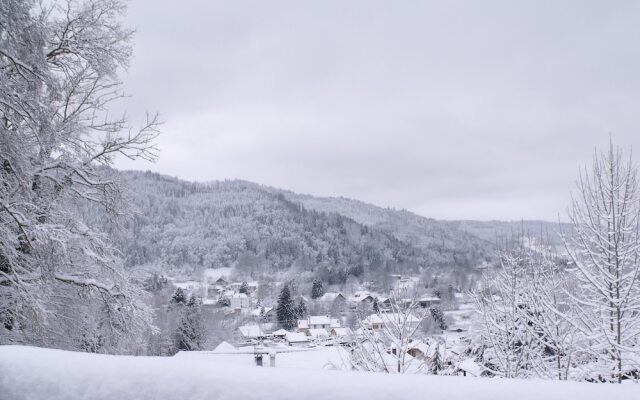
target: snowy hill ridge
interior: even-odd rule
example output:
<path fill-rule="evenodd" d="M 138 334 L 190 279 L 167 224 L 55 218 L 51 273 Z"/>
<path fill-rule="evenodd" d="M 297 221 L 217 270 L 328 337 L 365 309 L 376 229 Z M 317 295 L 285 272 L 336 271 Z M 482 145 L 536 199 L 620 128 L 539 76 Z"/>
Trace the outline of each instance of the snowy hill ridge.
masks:
<path fill-rule="evenodd" d="M 426 397 L 431 400 L 507 399 L 530 400 L 563 400 L 570 399 L 591 400 L 614 399 L 618 400 L 637 399 L 638 391 L 636 385 L 611 385 L 553 381 L 407 375 L 318 370 L 313 371 L 295 369 L 229 365 L 215 361 L 215 357 L 198 359 L 183 359 L 175 357 L 143 357 L 102 355 L 20 346 L 1 346 L 0 351 L 0 393 L 3 399 L 22 400 L 166 400 L 215 400 L 219 399 L 258 400 L 270 399 L 341 400 L 361 399 L 374 400 L 413 400 Z"/>
<path fill-rule="evenodd" d="M 361 279 L 366 275 L 378 276 L 379 271 L 410 273 L 416 274 L 425 270 L 469 272 L 494 255 L 492 243 L 444 223 L 404 211 L 388 210 L 352 200 L 344 200 L 349 207 L 320 206 L 325 200 L 239 180 L 203 183 L 190 182 L 149 172 L 124 171 L 119 175 L 129 189 L 130 204 L 137 212 L 133 219 L 124 221 L 120 229 L 110 228 L 98 213 L 96 223 L 110 233 L 123 253 L 127 266 L 160 265 L 190 273 L 203 268 L 247 267 L 247 273 L 253 276 L 265 270 L 285 272 L 295 267 L 303 271 L 314 271 L 334 283 L 341 283 L 351 276 Z"/>

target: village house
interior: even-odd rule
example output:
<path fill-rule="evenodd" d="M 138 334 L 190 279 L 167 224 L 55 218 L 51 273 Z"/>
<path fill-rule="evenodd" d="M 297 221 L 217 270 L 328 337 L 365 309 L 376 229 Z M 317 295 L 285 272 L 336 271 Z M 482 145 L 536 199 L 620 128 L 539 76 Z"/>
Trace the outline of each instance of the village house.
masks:
<path fill-rule="evenodd" d="M 246 294 L 242 293 L 234 293 L 230 298 L 230 307 L 237 310 L 242 309 L 246 309 L 250 307 L 251 300 Z"/>
<path fill-rule="evenodd" d="M 264 338 L 267 335 L 259 325 L 244 325 L 237 328 L 236 333 L 236 339 L 238 342 L 256 340 Z"/>
<path fill-rule="evenodd" d="M 273 337 L 279 339 L 285 339 L 286 335 L 289 332 L 283 329 L 280 329 L 275 331 L 272 334 Z"/>
<path fill-rule="evenodd" d="M 412 315 L 405 316 L 393 313 L 382 313 L 380 314 L 371 314 L 362 321 L 365 328 L 374 331 L 382 329 L 386 325 L 405 324 L 408 330 L 416 329 L 422 320 Z"/>
<path fill-rule="evenodd" d="M 384 324 L 382 318 L 377 314 L 372 314 L 368 316 L 362 321 L 362 324 L 365 329 L 372 330 L 376 331 L 382 329 Z"/>
<path fill-rule="evenodd" d="M 303 347 L 308 346 L 310 342 L 309 338 L 306 334 L 299 332 L 287 332 L 285 335 L 285 342 L 290 346 L 299 347 Z"/>
<path fill-rule="evenodd" d="M 428 308 L 432 306 L 440 304 L 441 300 L 441 299 L 435 296 L 423 296 L 417 300 L 417 303 L 423 308 Z"/>
<path fill-rule="evenodd" d="M 251 311 L 251 315 L 254 319 L 259 320 L 263 322 L 275 322 L 275 311 L 273 307 L 257 307 Z"/>
<path fill-rule="evenodd" d="M 353 336 L 353 333 L 351 329 L 347 327 L 335 327 L 330 330 L 330 336 L 333 337 L 340 338 Z"/>
<path fill-rule="evenodd" d="M 336 319 L 332 320 L 329 316 L 310 316 L 305 319 L 298 320 L 298 331 L 302 332 L 309 335 L 309 329 L 321 329 L 327 332 L 332 328 L 332 322 L 335 326 L 335 324 L 339 323 Z"/>
<path fill-rule="evenodd" d="M 229 284 L 228 283 L 223 277 L 219 277 L 212 283 L 215 285 L 225 287 Z"/>
<path fill-rule="evenodd" d="M 346 297 L 340 293 L 338 292 L 328 292 L 324 294 L 317 300 L 319 301 L 327 303 L 331 303 L 337 301 L 346 301 Z"/>

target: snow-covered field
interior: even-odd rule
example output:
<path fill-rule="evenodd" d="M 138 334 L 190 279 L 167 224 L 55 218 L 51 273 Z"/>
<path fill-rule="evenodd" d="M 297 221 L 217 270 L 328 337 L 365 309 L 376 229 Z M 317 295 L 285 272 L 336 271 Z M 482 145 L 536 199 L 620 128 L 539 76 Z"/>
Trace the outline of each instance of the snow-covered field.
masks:
<path fill-rule="evenodd" d="M 64 399 L 117 400 L 135 399 L 140 400 L 193 400 L 240 399 L 246 400 L 285 399 L 325 400 L 358 399 L 376 400 L 389 399 L 498 400 L 503 399 L 536 400 L 550 399 L 611 400 L 639 399 L 638 385 L 619 385 L 529 380 L 505 380 L 485 378 L 447 377 L 416 375 L 408 376 L 278 367 L 274 368 L 243 365 L 213 356 L 152 357 L 110 356 L 17 346 L 1 346 L 0 351 L 0 398 L 10 400 L 60 400 Z"/>

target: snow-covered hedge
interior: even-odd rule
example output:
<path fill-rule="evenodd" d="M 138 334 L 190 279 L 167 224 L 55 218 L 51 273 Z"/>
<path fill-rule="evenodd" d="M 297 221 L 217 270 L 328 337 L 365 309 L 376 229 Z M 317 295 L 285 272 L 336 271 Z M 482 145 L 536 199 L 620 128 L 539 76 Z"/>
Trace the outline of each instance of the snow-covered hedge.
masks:
<path fill-rule="evenodd" d="M 373 373 L 277 368 L 231 365 L 203 357 L 169 358 L 98 355 L 19 346 L 1 346 L 0 351 L 0 398 L 16 400 L 65 400 L 69 399 L 112 400 L 212 400 L 221 399 L 264 400 L 268 399 L 341 400 L 362 399 L 371 400 L 394 399 L 493 400 L 508 399 L 529 400 L 572 399 L 589 400 L 616 399 L 638 399 L 639 386 L 632 384 L 622 385 L 564 382 L 414 375 L 389 375 Z"/>

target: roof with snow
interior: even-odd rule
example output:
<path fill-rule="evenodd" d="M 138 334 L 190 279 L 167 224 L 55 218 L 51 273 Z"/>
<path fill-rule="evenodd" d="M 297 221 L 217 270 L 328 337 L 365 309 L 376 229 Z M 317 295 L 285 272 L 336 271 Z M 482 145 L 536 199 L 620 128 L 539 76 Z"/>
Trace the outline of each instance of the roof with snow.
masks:
<path fill-rule="evenodd" d="M 309 331 L 309 335 L 314 338 L 316 339 L 321 338 L 326 338 L 329 336 L 328 332 L 324 329 L 310 329 Z"/>
<path fill-rule="evenodd" d="M 334 335 L 339 337 L 344 336 L 351 336 L 353 333 L 351 329 L 347 327 L 342 327 L 344 328 L 337 327 L 339 328 L 333 328 L 331 331 Z"/>
<path fill-rule="evenodd" d="M 371 324 L 381 324 L 384 322 L 378 314 L 372 314 L 363 319 L 363 323 L 370 325 Z"/>
<path fill-rule="evenodd" d="M 288 332 L 288 331 L 284 329 L 280 329 L 273 332 L 274 337 L 275 336 L 285 336 Z"/>
<path fill-rule="evenodd" d="M 237 349 L 231 344 L 225 341 L 223 341 L 212 351 L 215 353 L 224 353 L 235 352 Z"/>
<path fill-rule="evenodd" d="M 329 302 L 332 301 L 334 301 L 339 298 L 344 299 L 344 296 L 340 293 L 332 292 L 328 292 L 326 293 L 317 300 Z"/>
<path fill-rule="evenodd" d="M 254 316 L 261 316 L 263 308 L 264 310 L 264 316 L 273 310 L 273 307 L 259 307 L 251 311 L 251 315 Z"/>
<path fill-rule="evenodd" d="M 331 318 L 327 316 L 310 316 L 309 315 L 308 320 L 309 325 L 331 325 Z"/>
<path fill-rule="evenodd" d="M 263 336 L 265 334 L 262 329 L 259 325 L 245 325 L 238 327 L 238 329 L 244 338 L 257 338 Z"/>
<path fill-rule="evenodd" d="M 214 282 L 221 279 L 226 281 L 230 273 L 232 268 L 208 268 L 203 271 L 204 278 L 208 282 Z"/>
<path fill-rule="evenodd" d="M 475 377 L 480 377 L 483 371 L 483 367 L 479 364 L 472 358 L 469 358 L 462 361 L 457 365 L 458 369 L 462 370 Z"/>
<path fill-rule="evenodd" d="M 403 314 L 391 313 L 383 313 L 379 314 L 371 314 L 362 321 L 366 324 L 379 324 L 383 323 L 386 324 L 390 323 L 395 324 L 400 324 L 406 322 L 410 324 L 417 324 L 421 322 L 421 319 L 416 317 L 412 314 L 405 316 Z"/>
<path fill-rule="evenodd" d="M 309 342 L 309 338 L 303 333 L 295 332 L 287 332 L 285 336 L 285 339 L 290 343 L 300 343 Z"/>

